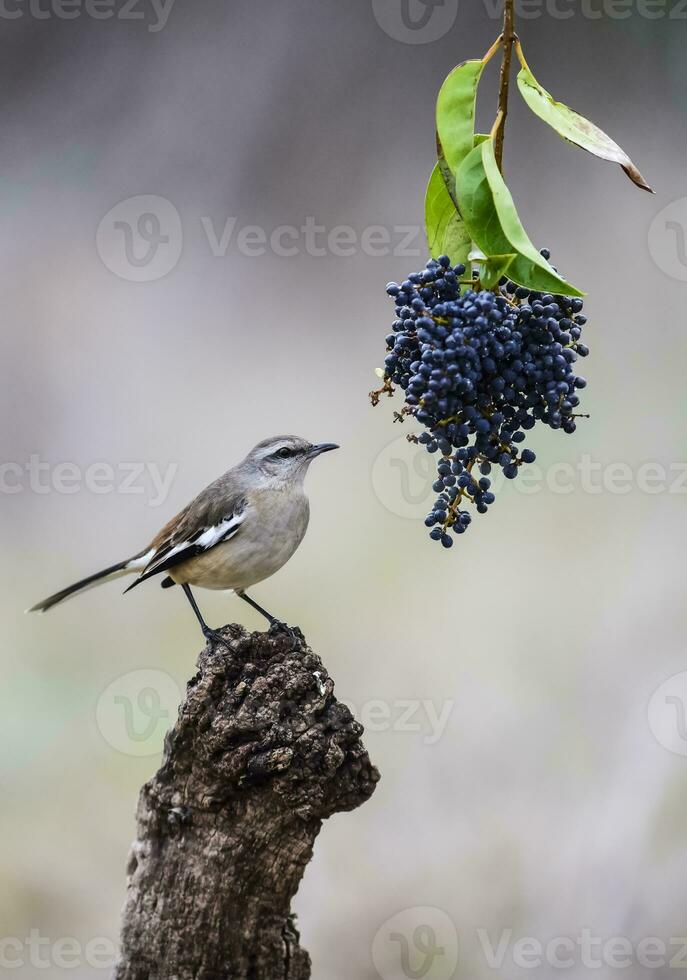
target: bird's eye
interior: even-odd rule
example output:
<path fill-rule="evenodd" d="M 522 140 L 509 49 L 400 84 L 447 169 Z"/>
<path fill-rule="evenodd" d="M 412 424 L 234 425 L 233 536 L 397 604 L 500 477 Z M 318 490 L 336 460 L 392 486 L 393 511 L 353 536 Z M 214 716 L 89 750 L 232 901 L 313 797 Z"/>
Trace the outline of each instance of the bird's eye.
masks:
<path fill-rule="evenodd" d="M 277 456 L 283 459 L 289 458 L 292 454 L 292 450 L 287 447 L 284 447 L 277 451 Z"/>

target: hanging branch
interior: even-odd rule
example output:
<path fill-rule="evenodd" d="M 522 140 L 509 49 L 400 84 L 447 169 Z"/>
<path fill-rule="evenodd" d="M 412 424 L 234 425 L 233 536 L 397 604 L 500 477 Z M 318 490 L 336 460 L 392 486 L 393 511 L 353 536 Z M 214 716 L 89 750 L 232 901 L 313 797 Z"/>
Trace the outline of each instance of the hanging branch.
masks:
<path fill-rule="evenodd" d="M 619 164 L 635 185 L 649 192 L 651 188 L 625 151 L 600 128 L 552 96 L 537 80 L 526 61 L 515 27 L 514 0 L 504 0 L 502 31 L 482 58 L 466 60 L 450 71 L 439 91 L 436 107 L 437 162 L 430 177 L 425 194 L 425 226 L 430 253 L 434 260 L 445 254 L 453 266 L 479 264 L 479 282 L 485 289 L 497 285 L 504 276 L 521 286 L 541 292 L 578 298 L 584 293 L 561 278 L 526 235 L 503 177 L 503 150 L 513 51 L 521 64 L 516 85 L 527 107 L 567 142 L 599 158 Z M 475 130 L 475 110 L 478 87 L 485 68 L 501 47 L 502 53 L 496 120 L 488 138 Z"/>
<path fill-rule="evenodd" d="M 508 109 L 508 102 L 511 62 L 513 45 L 517 37 L 514 31 L 514 0 L 505 0 L 502 40 L 502 47 L 503 51 L 499 86 L 498 109 L 498 115 L 500 122 L 496 130 L 494 152 L 499 171 L 503 171 L 502 161 L 505 126 Z"/>
<path fill-rule="evenodd" d="M 559 274 L 548 249 L 539 249 L 527 234 L 503 175 L 503 150 L 513 51 L 518 59 L 517 88 L 528 108 L 567 142 L 599 158 L 619 164 L 637 187 L 652 190 L 630 158 L 603 130 L 555 98 L 537 80 L 528 65 L 514 27 L 514 0 L 503 0 L 503 24 L 498 37 L 482 57 L 465 60 L 450 70 L 438 93 L 435 114 L 437 159 L 425 190 L 425 228 L 431 257 L 424 269 L 386 287 L 396 306 L 392 333 L 387 335 L 383 388 L 371 396 L 375 405 L 381 393 L 400 388 L 405 394 L 405 405 L 394 417 L 411 416 L 426 429 L 412 439 L 438 455 L 435 505 L 424 521 L 431 539 L 449 549 L 471 523 L 471 514 L 459 506 L 467 500 L 483 515 L 495 500 L 488 474 L 499 466 L 507 480 L 515 479 L 522 465 L 534 462 L 536 454 L 522 445 L 528 431 L 540 422 L 571 435 L 576 429 L 583 378 L 574 374 L 573 363 L 590 352 L 580 337 L 587 318 L 582 314 L 584 292 Z M 502 49 L 497 115 L 489 134 L 476 129 L 476 104 L 480 79 L 498 49 Z M 534 356 L 538 368 L 525 367 L 525 360 Z M 476 350 L 487 352 L 480 364 Z"/>

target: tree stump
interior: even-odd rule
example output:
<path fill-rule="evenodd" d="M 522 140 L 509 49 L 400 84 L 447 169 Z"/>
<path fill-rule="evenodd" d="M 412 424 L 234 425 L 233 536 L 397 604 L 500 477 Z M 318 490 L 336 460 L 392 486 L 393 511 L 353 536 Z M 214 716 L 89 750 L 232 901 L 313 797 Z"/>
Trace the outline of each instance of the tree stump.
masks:
<path fill-rule="evenodd" d="M 312 854 L 314 842 L 325 817 L 360 806 L 371 795 L 379 776 L 361 742 L 362 727 L 333 695 L 334 683 L 299 631 L 251 634 L 236 625 L 223 628 L 226 644 L 208 644 L 198 660 L 198 673 L 190 682 L 175 725 L 167 735 L 161 769 L 141 790 L 137 814 L 137 837 L 129 857 L 127 898 L 123 913 L 120 956 L 113 975 L 118 980 L 308 980 L 311 959 L 301 946 L 290 904 Z"/>

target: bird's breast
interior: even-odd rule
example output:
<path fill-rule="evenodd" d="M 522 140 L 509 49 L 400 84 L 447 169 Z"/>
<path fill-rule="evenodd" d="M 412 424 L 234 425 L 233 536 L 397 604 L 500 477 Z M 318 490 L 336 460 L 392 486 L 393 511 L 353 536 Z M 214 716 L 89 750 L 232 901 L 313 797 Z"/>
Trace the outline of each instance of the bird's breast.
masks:
<path fill-rule="evenodd" d="M 172 577 L 177 581 L 212 589 L 244 589 L 272 575 L 288 561 L 303 539 L 309 521 L 309 504 L 305 494 L 276 490 L 262 490 L 251 495 L 244 521 L 236 535 L 199 556 L 192 558 L 172 570 Z"/>

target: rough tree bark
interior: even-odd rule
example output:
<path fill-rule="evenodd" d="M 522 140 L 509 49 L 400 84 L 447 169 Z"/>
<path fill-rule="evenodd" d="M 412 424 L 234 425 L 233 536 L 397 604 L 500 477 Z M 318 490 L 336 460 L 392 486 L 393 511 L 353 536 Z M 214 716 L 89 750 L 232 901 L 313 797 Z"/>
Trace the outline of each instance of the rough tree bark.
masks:
<path fill-rule="evenodd" d="M 228 645 L 208 645 L 198 659 L 199 673 L 191 680 L 175 726 L 167 735 L 162 767 L 140 792 L 137 837 L 129 857 L 127 898 L 123 913 L 120 957 L 113 976 L 119 980 L 308 980 L 311 960 L 300 944 L 290 908 L 323 820 L 336 812 L 353 809 L 369 798 L 379 777 L 361 742 L 362 727 L 333 695 L 333 682 L 300 633 L 249 633 L 235 625 L 223 628 Z"/>

